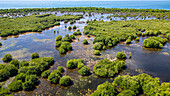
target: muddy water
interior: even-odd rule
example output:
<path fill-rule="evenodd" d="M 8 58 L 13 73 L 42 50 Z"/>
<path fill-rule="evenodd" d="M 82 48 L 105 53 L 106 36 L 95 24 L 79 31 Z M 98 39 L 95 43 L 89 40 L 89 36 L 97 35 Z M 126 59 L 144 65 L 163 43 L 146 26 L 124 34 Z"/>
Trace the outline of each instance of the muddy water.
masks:
<path fill-rule="evenodd" d="M 102 78 L 98 77 L 94 74 L 84 77 L 78 75 L 77 69 L 73 70 L 67 70 L 66 65 L 67 60 L 72 59 L 82 59 L 86 66 L 90 67 L 92 73 L 93 66 L 101 59 L 107 58 L 111 60 L 115 59 L 117 52 L 121 51 L 126 53 L 127 55 L 132 54 L 132 58 L 126 60 L 127 65 L 127 69 L 119 74 L 120 75 L 126 74 L 135 75 L 141 73 L 147 73 L 155 77 L 159 77 L 163 81 L 170 81 L 170 75 L 169 77 L 170 69 L 170 54 L 170 41 L 165 45 L 163 49 L 159 50 L 153 49 L 147 49 L 142 47 L 142 43 L 144 39 L 149 37 L 140 37 L 140 42 L 132 41 L 131 45 L 127 45 L 123 42 L 119 44 L 115 47 L 102 51 L 102 56 L 97 56 L 93 55 L 94 50 L 92 42 L 94 38 L 92 37 L 88 38 L 83 35 L 75 38 L 77 39 L 70 45 L 73 45 L 73 50 L 64 55 L 59 54 L 55 47 L 55 37 L 58 35 L 64 36 L 66 34 L 73 34 L 74 30 L 65 29 L 65 25 L 68 26 L 72 26 L 76 25 L 82 33 L 86 24 L 81 22 L 86 22 L 87 20 L 96 19 L 98 20 L 102 15 L 100 14 L 95 14 L 95 16 L 89 17 L 85 16 L 85 18 L 78 20 L 75 24 L 71 25 L 69 23 L 65 24 L 62 21 L 60 26 L 56 26 L 52 28 L 47 29 L 40 33 L 36 33 L 22 34 L 18 36 L 14 36 L 6 38 L 1 38 L 0 42 L 4 45 L 0 49 L 0 58 L 2 58 L 4 54 L 10 53 L 14 59 L 25 60 L 31 60 L 31 54 L 35 52 L 39 53 L 40 57 L 46 57 L 50 56 L 54 57 L 55 63 L 50 69 L 50 72 L 54 70 L 59 66 L 64 66 L 66 71 L 62 74 L 70 75 L 73 80 L 74 84 L 69 87 L 63 87 L 59 85 L 52 84 L 47 80 L 40 77 L 40 83 L 34 91 L 28 92 L 23 91 L 18 93 L 11 93 L 18 96 L 29 95 L 35 96 L 36 95 L 42 95 L 47 96 L 45 95 L 56 96 L 77 96 L 88 95 L 92 93 L 96 89 L 98 85 L 106 81 L 112 82 L 115 78 Z M 106 17 L 113 14 L 103 14 L 104 18 L 100 18 L 105 21 L 110 21 Z M 89 45 L 83 45 L 82 42 L 85 38 L 89 40 Z M 59 31 L 59 33 L 54 33 L 54 30 Z M 1 59 L 0 63 L 3 63 Z M 77 40 L 79 37 L 79 41 Z M 117 19 L 118 20 L 121 18 Z"/>

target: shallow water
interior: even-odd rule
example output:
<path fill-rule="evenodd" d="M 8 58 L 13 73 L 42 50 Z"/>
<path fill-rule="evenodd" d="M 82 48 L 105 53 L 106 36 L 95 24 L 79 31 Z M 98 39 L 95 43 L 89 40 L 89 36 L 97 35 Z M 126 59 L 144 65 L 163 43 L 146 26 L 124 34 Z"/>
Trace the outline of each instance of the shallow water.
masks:
<path fill-rule="evenodd" d="M 74 84 L 69 87 L 63 87 L 58 85 L 52 84 L 46 79 L 40 78 L 40 83 L 34 91 L 28 92 L 23 91 L 18 93 L 12 93 L 19 96 L 26 95 L 43 95 L 72 96 L 88 95 L 92 93 L 97 87 L 97 85 L 101 84 L 106 81 L 113 82 L 114 78 L 103 78 L 97 77 L 94 73 L 87 77 L 83 77 L 78 74 L 77 70 L 67 70 L 66 65 L 67 60 L 72 59 L 82 59 L 86 66 L 90 67 L 92 73 L 93 66 L 101 59 L 107 58 L 113 61 L 116 57 L 117 52 L 121 51 L 126 53 L 127 55 L 132 54 L 132 59 L 126 59 L 127 69 L 119 74 L 120 75 L 126 74 L 135 75 L 141 73 L 147 73 L 155 77 L 159 77 L 161 81 L 170 81 L 170 75 L 169 77 L 170 69 L 170 55 L 170 42 L 167 43 L 163 48 L 159 50 L 153 49 L 147 49 L 142 47 L 142 43 L 147 37 L 140 37 L 140 42 L 132 41 L 131 45 L 127 45 L 123 42 L 112 48 L 102 51 L 102 56 L 97 56 L 93 55 L 94 50 L 92 42 L 94 38 L 92 37 L 88 38 L 83 35 L 79 37 L 79 42 L 77 39 L 71 43 L 73 50 L 64 55 L 59 54 L 55 47 L 55 37 L 58 35 L 64 36 L 66 34 L 73 34 L 73 30 L 69 31 L 68 29 L 65 29 L 65 25 L 68 26 L 72 26 L 76 25 L 81 32 L 83 32 L 84 28 L 87 24 L 85 23 L 77 23 L 82 21 L 87 22 L 85 21 L 97 18 L 97 21 L 101 16 L 101 14 L 95 14 L 95 16 L 90 17 L 86 16 L 84 19 L 78 20 L 75 24 L 71 25 L 69 23 L 65 24 L 62 21 L 60 26 L 56 26 L 48 29 L 40 33 L 28 33 L 17 36 L 13 37 L 15 36 L 8 37 L 5 41 L 2 37 L 0 41 L 4 45 L 0 49 L 0 58 L 2 58 L 4 54 L 10 53 L 14 59 L 25 60 L 31 60 L 31 54 L 35 52 L 39 53 L 40 57 L 47 57 L 49 56 L 54 57 L 55 63 L 50 69 L 50 72 L 54 70 L 59 66 L 64 66 L 66 71 L 62 74 L 70 75 L 73 80 Z M 113 14 L 103 14 L 104 18 L 100 18 L 105 21 L 110 21 L 106 17 Z M 89 45 L 83 45 L 82 42 L 86 37 L 89 41 Z M 54 33 L 53 30 L 59 31 L 59 33 Z M 3 63 L 1 59 L 0 63 Z"/>

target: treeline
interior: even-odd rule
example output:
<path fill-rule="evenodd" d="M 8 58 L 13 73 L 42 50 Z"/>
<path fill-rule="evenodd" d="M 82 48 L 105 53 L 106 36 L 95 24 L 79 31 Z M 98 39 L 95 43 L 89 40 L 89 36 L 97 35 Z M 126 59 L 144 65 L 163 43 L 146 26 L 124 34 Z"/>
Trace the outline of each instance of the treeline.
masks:
<path fill-rule="evenodd" d="M 66 8 L 31 8 L 15 9 L 0 9 L 0 14 L 9 13 L 20 13 L 27 12 L 25 13 L 30 12 L 40 12 L 44 11 L 42 12 L 53 11 L 59 11 L 63 12 L 61 11 L 74 12 L 98 12 L 105 13 L 120 12 L 148 12 L 163 13 L 170 12 L 170 10 L 158 9 L 130 9 L 126 8 L 122 9 L 118 8 L 105 8 L 89 7 L 70 7 Z"/>
<path fill-rule="evenodd" d="M 116 77 L 113 82 L 113 83 L 106 82 L 100 85 L 98 85 L 97 90 L 92 94 L 89 96 L 137 96 L 141 95 L 152 96 L 170 96 L 170 84 L 169 82 L 165 82 L 161 84 L 159 80 L 159 78 L 154 78 L 149 75 L 145 74 L 141 74 L 134 76 L 125 75 Z"/>
<path fill-rule="evenodd" d="M 34 15 L 23 17 L 13 19 L 11 18 L 0 18 L 0 36 L 5 37 L 5 36 L 14 35 L 18 35 L 19 33 L 30 32 L 40 32 L 45 29 L 51 27 L 55 25 L 60 25 L 60 22 L 58 21 L 62 21 L 67 20 L 67 21 L 72 20 L 78 20 L 84 16 L 80 15 L 69 15 L 57 16 L 50 14 L 45 14 L 41 15 Z"/>

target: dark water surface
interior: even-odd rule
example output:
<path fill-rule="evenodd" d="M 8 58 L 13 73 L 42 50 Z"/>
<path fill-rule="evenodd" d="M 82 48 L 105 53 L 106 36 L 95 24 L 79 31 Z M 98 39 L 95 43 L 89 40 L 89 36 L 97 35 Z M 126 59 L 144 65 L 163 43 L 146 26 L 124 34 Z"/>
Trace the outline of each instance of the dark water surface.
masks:
<path fill-rule="evenodd" d="M 140 37 L 140 42 L 133 41 L 131 45 L 127 45 L 123 42 L 117 45 L 116 47 L 102 51 L 102 56 L 97 56 L 93 55 L 94 50 L 92 42 L 94 38 L 93 37 L 87 38 L 85 35 L 79 36 L 79 42 L 77 39 L 71 44 L 73 47 L 73 51 L 68 52 L 65 56 L 59 54 L 55 47 L 55 37 L 58 35 L 64 36 L 66 34 L 73 34 L 73 30 L 69 31 L 68 29 L 65 29 L 65 25 L 70 27 L 69 23 L 65 24 L 61 21 L 61 25 L 50 28 L 40 33 L 27 33 L 17 36 L 13 37 L 13 36 L 6 38 L 1 38 L 0 41 L 4 45 L 0 49 L 0 59 L 6 54 L 9 53 L 13 56 L 14 59 L 25 60 L 31 60 L 31 54 L 35 52 L 39 53 L 40 57 L 46 57 L 50 56 L 54 57 L 55 63 L 50 69 L 50 71 L 55 70 L 59 66 L 65 66 L 65 72 L 63 73 L 72 77 L 74 84 L 70 87 L 64 87 L 57 85 L 51 84 L 47 79 L 40 78 L 40 83 L 34 91 L 29 92 L 25 92 L 13 93 L 13 94 L 22 96 L 23 95 L 31 95 L 35 96 L 36 95 L 67 96 L 75 96 L 88 95 L 92 93 L 97 87 L 97 85 L 101 84 L 106 81 L 113 82 L 114 78 L 100 78 L 93 74 L 89 76 L 85 77 L 81 77 L 78 73 L 76 69 L 74 70 L 67 70 L 66 65 L 67 60 L 72 59 L 82 59 L 86 66 L 90 67 L 92 73 L 93 66 L 101 59 L 107 58 L 111 60 L 115 59 L 117 52 L 121 51 L 126 53 L 127 55 L 132 54 L 132 59 L 126 59 L 127 69 L 119 74 L 120 75 L 126 74 L 135 75 L 141 73 L 147 73 L 155 77 L 159 77 L 161 81 L 170 81 L 170 75 L 169 77 L 170 69 L 170 42 L 167 43 L 163 48 L 159 50 L 153 49 L 147 49 L 142 47 L 142 43 L 147 37 Z M 82 23 L 82 21 L 86 22 L 88 20 L 97 18 L 97 21 L 102 15 L 100 14 L 95 14 L 95 16 L 90 17 L 86 17 L 78 21 L 74 24 L 70 26 L 76 25 L 82 33 L 86 24 L 87 23 Z M 90 44 L 88 45 L 83 45 L 82 42 L 86 37 Z M 106 17 L 112 14 L 104 14 L 102 19 L 105 21 L 110 21 Z M 53 30 L 59 30 L 58 34 L 53 32 Z M 1 59 L 0 60 L 0 63 L 3 63 Z M 117 20 L 121 20 L 118 17 Z"/>
<path fill-rule="evenodd" d="M 44 1 L 38 0 L 0 0 L 0 9 L 18 8 L 45 8 L 62 7 L 96 7 L 113 8 L 128 8 L 145 9 L 170 9 L 170 2 L 169 0 L 151 1 L 119 1 L 87 1 L 72 1 L 52 0 L 42 0 Z"/>

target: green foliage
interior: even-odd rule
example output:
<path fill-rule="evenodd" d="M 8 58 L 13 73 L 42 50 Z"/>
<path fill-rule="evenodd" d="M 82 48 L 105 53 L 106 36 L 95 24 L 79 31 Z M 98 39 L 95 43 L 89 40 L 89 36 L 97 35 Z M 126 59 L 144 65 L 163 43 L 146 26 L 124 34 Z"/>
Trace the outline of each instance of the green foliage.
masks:
<path fill-rule="evenodd" d="M 97 50 L 102 50 L 103 45 L 104 46 L 113 47 L 111 46 L 116 46 L 119 42 L 127 40 L 126 44 L 127 43 L 130 43 L 132 39 L 136 38 L 138 34 L 139 37 L 142 34 L 142 36 L 145 36 L 145 33 L 143 33 L 141 32 L 146 32 L 146 34 L 146 35 L 151 36 L 155 36 L 161 34 L 165 35 L 165 38 L 167 33 L 166 32 L 170 30 L 169 22 L 166 20 L 128 20 L 124 21 L 118 20 L 120 21 L 112 21 L 108 22 L 98 21 L 89 21 L 87 26 L 84 27 L 84 32 L 82 32 L 86 35 L 88 34 L 96 36 L 94 40 L 93 39 L 94 48 Z M 124 26 L 126 27 L 121 27 Z M 147 33 L 148 32 L 150 33 Z"/>
<path fill-rule="evenodd" d="M 10 18 L 0 18 L 0 36 L 4 36 L 15 35 L 20 33 L 29 32 L 40 32 L 45 29 L 51 27 L 55 25 L 60 25 L 60 22 L 57 21 L 68 20 L 79 19 L 83 17 L 81 16 L 77 16 L 79 15 L 73 16 L 75 15 L 70 15 L 56 16 L 52 14 L 44 14 L 42 15 L 35 15 L 27 16 L 19 18 L 12 19 Z"/>
<path fill-rule="evenodd" d="M 120 59 L 126 59 L 126 54 L 122 52 L 118 52 L 117 54 L 117 58 Z"/>
<path fill-rule="evenodd" d="M 15 67 L 19 68 L 19 66 L 20 62 L 16 59 L 14 59 L 10 61 L 10 64 L 14 65 Z"/>
<path fill-rule="evenodd" d="M 88 44 L 88 43 L 87 39 L 84 39 L 83 42 L 83 44 Z"/>
<path fill-rule="evenodd" d="M 50 76 L 50 72 L 51 71 L 47 70 L 45 71 L 40 75 L 44 78 L 48 78 L 49 74 Z"/>
<path fill-rule="evenodd" d="M 75 39 L 75 36 L 73 35 L 69 35 L 70 40 L 71 39 Z"/>
<path fill-rule="evenodd" d="M 9 96 L 9 92 L 9 90 L 5 88 L 3 88 L 0 84 L 0 95 L 3 96 Z M 10 96 L 14 96 L 12 95 L 10 95 Z"/>
<path fill-rule="evenodd" d="M 60 79 L 59 84 L 61 84 L 63 86 L 70 86 L 72 83 L 71 77 L 69 76 L 64 76 Z"/>
<path fill-rule="evenodd" d="M 77 28 L 74 24 L 73 29 L 77 29 Z"/>
<path fill-rule="evenodd" d="M 149 38 L 144 40 L 143 45 L 144 47 L 151 48 L 162 48 L 164 45 L 165 43 L 166 45 L 167 39 L 163 39 L 160 37 L 151 37 Z"/>
<path fill-rule="evenodd" d="M 80 69 L 85 66 L 82 62 L 79 62 L 77 68 Z"/>
<path fill-rule="evenodd" d="M 136 96 L 136 94 L 131 90 L 125 90 L 123 91 L 116 96 Z"/>
<path fill-rule="evenodd" d="M 27 81 L 23 83 L 23 88 L 25 91 L 29 91 L 34 89 L 35 88 L 33 83 L 31 81 Z"/>
<path fill-rule="evenodd" d="M 39 58 L 39 54 L 38 53 L 34 53 L 31 55 L 32 59 Z"/>
<path fill-rule="evenodd" d="M 25 81 L 31 81 L 33 85 L 39 84 L 38 83 L 38 76 L 34 75 L 27 75 L 25 79 Z"/>
<path fill-rule="evenodd" d="M 5 62 L 10 62 L 12 60 L 12 56 L 13 55 L 7 54 L 3 56 L 2 60 Z"/>
<path fill-rule="evenodd" d="M 74 60 L 70 59 L 72 60 L 68 60 L 66 65 L 68 69 L 73 69 L 77 68 L 78 63 L 83 63 L 81 59 L 72 59 Z"/>
<path fill-rule="evenodd" d="M 14 92 L 22 90 L 22 81 L 20 80 L 16 81 L 15 81 L 9 84 L 8 87 L 10 91 Z"/>
<path fill-rule="evenodd" d="M 67 28 L 70 30 L 73 28 L 70 26 Z"/>
<path fill-rule="evenodd" d="M 62 41 L 56 41 L 55 43 L 55 47 L 60 47 L 62 43 Z"/>
<path fill-rule="evenodd" d="M 107 59 L 103 59 L 105 60 L 101 60 L 94 66 L 93 71 L 96 75 L 103 77 L 112 77 L 116 74 L 120 72 L 122 70 L 126 68 L 126 65 L 124 61 L 113 61 L 113 62 Z"/>
<path fill-rule="evenodd" d="M 2 46 L 2 43 L 0 41 L 0 46 Z"/>
<path fill-rule="evenodd" d="M 103 49 L 103 45 L 105 45 L 101 42 L 98 42 L 94 44 L 94 49 L 98 50 L 102 50 Z"/>
<path fill-rule="evenodd" d="M 85 66 L 81 68 L 80 68 L 78 72 L 80 75 L 84 76 L 88 76 L 90 73 L 90 68 Z"/>
<path fill-rule="evenodd" d="M 4 69 L 6 73 L 7 76 L 10 77 L 14 76 L 18 73 L 18 69 L 13 65 L 9 65 L 4 68 Z"/>
<path fill-rule="evenodd" d="M 95 50 L 94 55 L 101 55 L 101 52 L 99 50 Z"/>
<path fill-rule="evenodd" d="M 136 39 L 136 41 L 139 41 L 140 40 L 138 36 Z"/>
<path fill-rule="evenodd" d="M 24 60 L 19 63 L 19 68 L 26 66 L 30 65 L 29 64 L 29 61 Z"/>
<path fill-rule="evenodd" d="M 59 34 L 56 38 L 56 41 L 61 41 L 62 40 L 62 36 L 60 35 Z"/>
<path fill-rule="evenodd" d="M 89 96 L 116 96 L 117 92 L 116 87 L 110 83 L 109 82 L 105 82 L 105 83 L 98 85 L 96 92 L 95 90 L 94 93 Z"/>
<path fill-rule="evenodd" d="M 127 39 L 126 42 L 126 44 L 130 44 L 131 43 L 131 39 Z"/>
<path fill-rule="evenodd" d="M 22 73 L 18 74 L 17 74 L 15 78 L 16 82 L 18 80 L 22 80 L 20 81 L 25 82 L 26 74 Z"/>
<path fill-rule="evenodd" d="M 60 78 L 61 78 L 59 74 L 53 73 L 52 73 L 48 76 L 48 80 L 52 83 L 56 84 L 59 83 Z"/>
<path fill-rule="evenodd" d="M 28 66 L 21 67 L 19 70 L 19 73 L 24 73 L 30 75 L 41 75 L 42 72 L 50 68 L 51 65 L 54 64 L 54 59 L 51 57 L 42 57 L 34 59 L 33 59 L 30 61 Z"/>
<path fill-rule="evenodd" d="M 58 47 L 59 53 L 64 54 L 68 51 L 72 50 L 72 47 L 69 42 L 62 42 L 59 48 Z"/>
<path fill-rule="evenodd" d="M 74 32 L 73 35 L 81 35 L 81 33 L 78 29 L 77 32 Z"/>
<path fill-rule="evenodd" d="M 64 70 L 63 66 L 58 66 L 57 69 L 59 72 L 64 72 Z"/>

